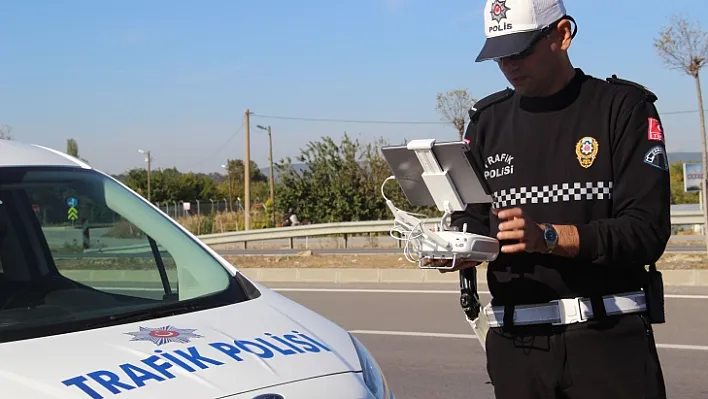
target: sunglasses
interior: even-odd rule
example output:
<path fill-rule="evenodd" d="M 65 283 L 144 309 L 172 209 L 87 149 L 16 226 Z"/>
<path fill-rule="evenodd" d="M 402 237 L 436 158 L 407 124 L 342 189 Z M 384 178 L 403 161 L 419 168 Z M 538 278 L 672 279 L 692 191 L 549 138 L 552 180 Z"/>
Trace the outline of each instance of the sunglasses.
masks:
<path fill-rule="evenodd" d="M 520 52 L 509 56 L 496 58 L 494 59 L 497 63 L 503 60 L 518 61 L 530 56 L 534 51 L 537 44 L 542 40 L 548 37 L 553 31 L 557 29 L 558 23 L 563 20 L 569 20 L 573 25 L 573 31 L 571 35 L 571 39 L 575 37 L 577 33 L 577 24 L 572 16 L 568 15 L 543 28 L 540 32 L 529 45 L 527 48 Z"/>
<path fill-rule="evenodd" d="M 542 29 L 540 32 L 526 48 L 522 51 L 518 53 L 503 57 L 493 59 L 497 62 L 504 60 L 512 61 L 516 61 L 521 60 L 531 55 L 535 50 L 536 45 L 542 40 L 549 36 L 552 31 L 556 30 L 557 24 L 553 24 Z"/>

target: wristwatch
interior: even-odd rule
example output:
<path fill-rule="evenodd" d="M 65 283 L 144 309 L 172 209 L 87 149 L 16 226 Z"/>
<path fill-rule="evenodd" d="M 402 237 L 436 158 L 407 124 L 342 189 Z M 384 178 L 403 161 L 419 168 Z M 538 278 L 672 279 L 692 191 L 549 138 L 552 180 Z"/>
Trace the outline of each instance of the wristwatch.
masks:
<path fill-rule="evenodd" d="M 546 245 L 546 249 L 544 253 L 548 254 L 553 251 L 558 241 L 558 236 L 557 232 L 554 227 L 550 224 L 546 223 L 544 226 L 544 238 Z"/>

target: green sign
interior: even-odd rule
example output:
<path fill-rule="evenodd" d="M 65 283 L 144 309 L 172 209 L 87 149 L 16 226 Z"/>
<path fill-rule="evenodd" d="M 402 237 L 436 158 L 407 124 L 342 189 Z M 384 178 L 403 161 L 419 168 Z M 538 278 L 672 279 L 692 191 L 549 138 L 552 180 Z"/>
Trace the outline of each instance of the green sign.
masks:
<path fill-rule="evenodd" d="M 78 211 L 76 208 L 72 207 L 70 207 L 68 211 L 68 219 L 72 221 L 74 221 L 78 219 Z"/>

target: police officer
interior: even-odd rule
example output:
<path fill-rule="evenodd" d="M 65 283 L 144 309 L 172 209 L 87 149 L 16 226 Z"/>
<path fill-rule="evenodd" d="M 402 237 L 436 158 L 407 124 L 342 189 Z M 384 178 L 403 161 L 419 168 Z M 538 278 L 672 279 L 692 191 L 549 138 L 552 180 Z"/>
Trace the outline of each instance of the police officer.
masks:
<path fill-rule="evenodd" d="M 484 14 L 486 41 L 476 61 L 494 60 L 512 87 L 489 96 L 473 105 L 465 137 L 493 195 L 493 204 L 473 204 L 451 217 L 453 227 L 497 238 L 501 244 L 499 257 L 487 266 L 487 278 L 492 301 L 485 311 L 491 327 L 486 337 L 487 370 L 498 399 L 550 398 L 587 399 L 666 398 L 663 375 L 654 340 L 651 313 L 663 305 L 660 276 L 652 266 L 662 254 L 670 237 L 670 194 L 668 164 L 661 121 L 653 104 L 657 96 L 639 84 L 616 78 L 598 79 L 573 66 L 567 53 L 578 27 L 561 0 L 487 0 Z M 474 276 L 475 264 L 467 262 L 455 268 L 470 279 Z M 653 321 L 662 322 L 661 308 Z"/>

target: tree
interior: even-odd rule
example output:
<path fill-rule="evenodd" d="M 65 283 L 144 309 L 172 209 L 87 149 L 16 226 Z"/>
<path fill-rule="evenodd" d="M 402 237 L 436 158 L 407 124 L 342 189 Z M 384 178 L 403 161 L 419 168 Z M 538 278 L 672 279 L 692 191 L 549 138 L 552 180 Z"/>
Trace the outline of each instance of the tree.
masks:
<path fill-rule="evenodd" d="M 226 165 L 229 173 L 231 174 L 232 184 L 237 185 L 243 185 L 245 172 L 244 163 L 242 159 L 228 159 Z M 251 160 L 250 163 L 250 175 L 251 183 L 260 182 L 267 182 L 267 177 L 260 169 L 255 161 Z"/>
<path fill-rule="evenodd" d="M 700 72 L 708 60 L 708 33 L 701 30 L 700 24 L 694 24 L 678 16 L 672 16 L 669 25 L 662 28 L 654 45 L 660 58 L 671 68 L 685 73 L 694 78 L 696 84 L 699 114 L 701 129 L 701 141 L 703 180 L 702 190 L 703 200 L 708 200 L 708 149 L 706 145 L 706 133 L 700 77 Z M 704 233 L 708 249 L 708 206 L 703 205 Z"/>
<path fill-rule="evenodd" d="M 8 125 L 0 125 L 0 140 L 12 140 L 11 131 L 12 131 L 12 127 Z"/>
<path fill-rule="evenodd" d="M 229 198 L 230 203 L 233 204 L 233 199 L 237 197 L 245 198 L 245 184 L 244 180 L 245 174 L 244 162 L 240 159 L 228 159 L 226 164 L 227 172 L 226 180 L 221 184 L 219 190 L 225 197 Z M 259 201 L 262 197 L 260 196 L 263 182 L 267 182 L 267 178 L 260 169 L 255 161 L 251 160 L 250 163 L 251 201 Z"/>
<path fill-rule="evenodd" d="M 67 148 L 66 152 L 67 154 L 76 158 L 79 158 L 79 153 L 78 144 L 76 140 L 72 138 L 71 138 L 67 140 Z"/>
<path fill-rule="evenodd" d="M 67 140 L 66 154 L 74 157 L 81 160 L 81 161 L 86 163 L 89 164 L 89 162 L 85 159 L 80 157 L 79 154 L 79 149 L 78 144 L 76 140 L 72 138 L 68 139 Z"/>
<path fill-rule="evenodd" d="M 216 197 L 216 185 L 213 179 L 207 175 L 192 173 L 194 172 L 182 173 L 175 168 L 159 169 L 151 171 L 151 202 L 156 203 L 199 200 L 206 201 Z M 147 188 L 147 171 L 143 168 L 135 168 L 130 170 L 125 174 L 118 177 L 122 182 L 142 196 L 146 196 Z"/>
<path fill-rule="evenodd" d="M 391 172 L 380 153 L 380 147 L 386 143 L 382 140 L 364 145 L 352 139 L 345 133 L 340 143 L 336 143 L 331 137 L 324 137 L 318 142 L 310 142 L 297 158 L 298 162 L 303 163 L 308 167 L 299 170 L 294 167 L 290 158 L 275 164 L 280 176 L 279 199 L 276 205 L 280 211 L 285 212 L 292 207 L 301 219 L 314 223 L 357 221 L 391 219 L 392 217 L 381 194 L 382 185 Z M 394 181 L 386 184 L 384 191 L 386 197 L 392 200 L 396 206 L 408 211 L 421 212 L 409 205 L 398 184 Z"/>
<path fill-rule="evenodd" d="M 466 124 L 469 119 L 468 110 L 476 103 L 476 99 L 472 99 L 467 89 L 450 90 L 446 93 L 438 93 L 436 109 L 440 112 L 445 120 L 453 124 L 458 131 L 459 139 L 462 140 Z"/>
<path fill-rule="evenodd" d="M 283 187 L 280 191 L 278 204 L 283 211 L 293 208 L 301 219 L 314 223 L 357 220 L 363 204 L 363 190 L 360 189 L 362 177 L 359 162 L 361 154 L 358 141 L 351 140 L 346 133 L 339 145 L 330 137 L 323 137 L 321 141 L 308 143 L 297 158 L 298 162 L 306 164 L 307 168 L 299 171 L 292 167 L 291 158 L 275 165 L 280 174 Z"/>

